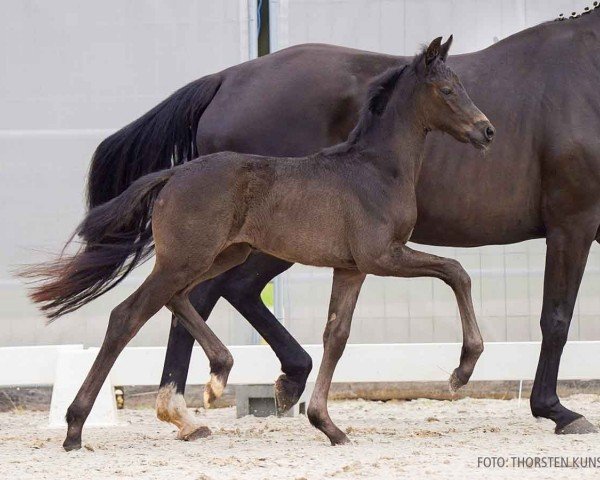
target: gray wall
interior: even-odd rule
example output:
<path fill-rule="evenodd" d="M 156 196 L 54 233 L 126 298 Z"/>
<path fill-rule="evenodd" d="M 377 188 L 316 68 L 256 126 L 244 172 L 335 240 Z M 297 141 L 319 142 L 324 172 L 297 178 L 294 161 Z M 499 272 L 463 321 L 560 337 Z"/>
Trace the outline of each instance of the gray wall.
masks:
<path fill-rule="evenodd" d="M 3 229 L 0 239 L 0 320 L 4 324 L 0 336 L 0 345 L 19 345 L 61 343 L 97 344 L 101 341 L 110 309 L 138 285 L 149 265 L 138 271 L 119 288 L 89 306 L 45 328 L 41 318 L 25 298 L 24 289 L 9 273 L 16 265 L 46 258 L 43 251 L 57 252 L 83 215 L 84 181 L 90 158 L 97 144 L 112 131 L 133 120 L 189 81 L 248 59 L 248 37 L 247 10 L 240 0 L 212 1 L 145 1 L 104 0 L 100 2 L 82 2 L 74 0 L 8 0 L 3 2 L 0 20 L 0 174 L 0 213 Z M 251 330 L 235 320 L 235 312 L 222 302 L 216 310 L 218 335 L 235 343 L 242 343 L 251 338 Z M 134 341 L 134 345 L 160 345 L 166 342 L 169 316 L 163 312 L 151 321 Z"/>
<path fill-rule="evenodd" d="M 493 43 L 495 39 L 501 39 L 525 28 L 558 17 L 559 12 L 567 14 L 573 11 L 581 11 L 593 2 L 584 0 L 274 0 L 270 3 L 276 14 L 276 38 L 274 47 L 279 48 L 306 42 L 320 42 L 337 44 L 386 53 L 412 55 L 424 43 L 438 36 L 454 34 L 453 53 L 462 53 L 482 49 Z"/>
<path fill-rule="evenodd" d="M 23 288 L 9 273 L 14 266 L 46 258 L 45 251 L 57 251 L 83 214 L 83 188 L 88 163 L 95 146 L 112 131 L 134 119 L 188 81 L 248 59 L 250 54 L 248 4 L 245 0 L 183 0 L 78 2 L 65 0 L 5 0 L 0 21 L 0 54 L 3 60 L 0 73 L 0 217 L 3 227 L 0 243 L 0 319 L 4 327 L 0 333 L 0 345 L 24 345 L 58 343 L 84 343 L 95 346 L 101 341 L 110 309 L 138 285 L 149 265 L 135 272 L 122 286 L 85 308 L 45 328 L 35 309 L 27 302 Z M 570 1 L 314 0 L 272 0 L 273 49 L 310 41 L 333 43 L 395 54 L 410 54 L 433 36 L 456 34 L 455 53 L 476 50 L 527 26 L 585 6 L 585 2 Z M 526 340 L 539 338 L 538 317 L 540 311 L 544 245 L 542 241 L 480 249 L 427 249 L 459 258 L 474 277 L 473 295 L 486 340 Z M 358 306 L 352 337 L 353 342 L 456 341 L 460 334 L 456 308 L 450 290 L 440 282 L 429 280 L 406 281 L 372 278 L 367 281 Z M 330 287 L 330 272 L 296 265 L 283 279 L 286 323 L 302 342 L 320 342 Z M 600 338 L 598 316 L 600 312 L 600 249 L 593 247 L 571 331 L 572 338 L 591 340 Z M 220 301 L 210 321 L 220 337 L 230 344 L 251 343 L 252 332 L 229 305 Z M 163 345 L 166 341 L 169 317 L 164 311 L 151 320 L 132 344 L 137 345 Z"/>

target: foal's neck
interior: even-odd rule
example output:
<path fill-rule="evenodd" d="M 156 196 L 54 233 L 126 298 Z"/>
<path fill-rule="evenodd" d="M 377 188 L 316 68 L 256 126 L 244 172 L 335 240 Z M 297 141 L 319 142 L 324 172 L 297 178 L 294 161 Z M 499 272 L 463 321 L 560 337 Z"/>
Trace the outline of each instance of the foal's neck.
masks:
<path fill-rule="evenodd" d="M 398 85 L 384 112 L 379 116 L 374 116 L 369 127 L 362 132 L 353 142 L 358 151 L 368 152 L 372 162 L 382 168 L 407 171 L 414 171 L 416 175 L 420 168 L 427 131 L 422 120 L 422 110 L 414 93 L 415 85 Z"/>

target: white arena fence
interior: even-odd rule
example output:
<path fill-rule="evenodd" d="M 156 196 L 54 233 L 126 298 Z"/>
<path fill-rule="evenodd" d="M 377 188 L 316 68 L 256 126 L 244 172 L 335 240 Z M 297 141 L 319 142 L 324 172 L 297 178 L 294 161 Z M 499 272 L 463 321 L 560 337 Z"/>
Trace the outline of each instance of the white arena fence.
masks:
<path fill-rule="evenodd" d="M 458 364 L 461 345 L 452 343 L 426 344 L 351 344 L 347 346 L 333 377 L 334 383 L 444 381 Z M 15 347 L 0 348 L 0 386 L 53 385 L 49 417 L 49 427 L 65 427 L 64 415 L 90 368 L 98 352 L 97 348 L 84 349 L 82 344 L 57 346 Z M 160 378 L 165 352 L 165 347 L 128 347 L 119 357 L 97 398 L 87 422 L 88 427 L 118 425 L 113 385 L 156 385 Z M 521 396 L 523 380 L 533 380 L 539 353 L 539 344 L 535 342 L 493 342 L 487 344 L 471 380 L 519 380 L 519 400 Z M 279 374 L 279 362 L 268 346 L 234 346 L 230 348 L 235 360 L 234 367 L 229 377 L 228 385 L 272 384 Z M 600 342 L 571 342 L 566 345 L 560 369 L 560 379 L 583 380 L 600 378 Z M 193 352 L 188 379 L 189 384 L 204 384 L 208 377 L 209 365 L 204 353 L 196 346 Z M 314 366 L 308 381 L 314 383 L 322 354 L 322 345 L 304 345 L 313 360 Z"/>
<path fill-rule="evenodd" d="M 461 347 L 460 343 L 414 344 L 348 344 L 334 375 L 334 382 L 352 383 L 359 382 L 393 382 L 446 381 L 451 371 L 457 366 Z M 53 345 L 55 346 L 11 347 L 0 348 L 0 386 L 53 385 L 57 374 L 57 366 L 60 355 L 66 351 L 80 351 L 90 363 L 95 358 L 98 348 L 83 349 L 83 345 Z M 538 342 L 488 342 L 473 375 L 472 380 L 532 380 L 535 374 L 540 346 Z M 160 379 L 165 353 L 165 347 L 127 347 L 120 356 L 109 375 L 112 385 L 157 385 Z M 229 384 L 272 384 L 280 373 L 280 363 L 269 347 L 260 345 L 229 347 L 236 361 L 229 378 Z M 560 379 L 583 380 L 600 378 L 600 341 L 576 341 L 567 343 L 563 355 L 559 375 Z M 199 347 L 194 347 L 188 379 L 190 384 L 203 384 L 208 380 L 209 367 L 207 359 Z M 322 345 L 303 345 L 315 362 L 309 381 L 315 381 L 322 354 Z"/>

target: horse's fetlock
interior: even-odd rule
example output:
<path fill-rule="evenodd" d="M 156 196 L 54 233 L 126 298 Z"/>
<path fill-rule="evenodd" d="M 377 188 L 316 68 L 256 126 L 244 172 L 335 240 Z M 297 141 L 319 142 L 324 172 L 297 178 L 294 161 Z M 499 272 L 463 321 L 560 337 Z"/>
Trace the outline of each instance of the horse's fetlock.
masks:
<path fill-rule="evenodd" d="M 70 426 L 76 423 L 83 423 L 85 415 L 83 408 L 73 402 L 68 408 L 65 417 L 66 422 Z"/>
<path fill-rule="evenodd" d="M 313 368 L 313 364 L 311 356 L 308 353 L 304 352 L 292 362 L 292 366 L 289 373 L 291 374 L 300 375 L 305 378 L 309 375 Z"/>
<path fill-rule="evenodd" d="M 223 364 L 225 369 L 229 370 L 228 371 L 232 369 L 234 364 L 234 359 L 230 352 L 228 351 L 225 357 Z"/>
<path fill-rule="evenodd" d="M 558 397 L 556 394 L 547 394 L 547 395 L 536 393 L 534 388 L 530 398 L 530 406 L 532 414 L 536 417 L 551 418 L 554 412 L 561 410 L 562 406 Z"/>
<path fill-rule="evenodd" d="M 316 428 L 320 428 L 324 423 L 324 419 L 322 413 L 322 409 L 318 408 L 317 406 L 309 405 L 306 413 L 310 423 Z"/>
<path fill-rule="evenodd" d="M 226 372 L 228 373 L 233 367 L 234 363 L 234 359 L 229 351 L 225 351 L 218 354 L 218 356 L 210 362 L 211 372 L 218 374 Z"/>

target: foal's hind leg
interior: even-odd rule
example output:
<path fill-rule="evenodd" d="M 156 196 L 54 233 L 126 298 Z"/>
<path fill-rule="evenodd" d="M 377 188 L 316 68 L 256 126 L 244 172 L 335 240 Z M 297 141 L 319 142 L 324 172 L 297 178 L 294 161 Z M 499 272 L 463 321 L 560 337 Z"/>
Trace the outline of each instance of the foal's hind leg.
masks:
<path fill-rule="evenodd" d="M 361 287 L 365 277 L 363 273 L 356 271 L 335 269 L 334 272 L 333 283 L 327 322 L 323 338 L 324 346 L 323 356 L 312 397 L 307 412 L 310 423 L 327 435 L 333 446 L 350 442 L 347 437 L 332 421 L 327 411 L 327 398 L 335 368 L 345 348 L 350 331 L 352 316 Z"/>
<path fill-rule="evenodd" d="M 227 382 L 228 377 L 233 364 L 233 357 L 227 348 L 218 338 L 196 311 L 190 302 L 187 294 L 176 294 L 167 305 L 167 306 L 180 320 L 185 328 L 190 332 L 199 343 L 203 349 L 209 360 L 210 368 L 210 381 L 205 385 L 204 400 L 205 407 L 209 408 L 212 402 L 221 395 Z"/>
<path fill-rule="evenodd" d="M 213 401 L 221 396 L 227 381 L 228 376 L 233 364 L 233 358 L 228 350 L 211 330 L 206 323 L 193 307 L 188 296 L 189 291 L 199 283 L 215 277 L 245 261 L 252 250 L 247 244 L 235 244 L 222 251 L 215 259 L 209 269 L 184 289 L 174 296 L 167 306 L 182 322 L 184 326 L 200 344 L 209 360 L 211 371 L 211 377 L 205 388 L 204 397 L 205 408 L 209 408 Z"/>
<path fill-rule="evenodd" d="M 74 400 L 67 410 L 66 418 L 68 426 L 67 435 L 63 445 L 66 451 L 81 448 L 81 436 L 83 425 L 91 410 L 100 389 L 118 356 L 126 345 L 146 322 L 152 316 L 167 302 L 178 289 L 174 279 L 163 275 L 160 270 L 156 268 L 139 288 L 123 302 L 112 310 L 105 338 L 92 367 Z"/>
<path fill-rule="evenodd" d="M 186 441 L 194 440 L 205 436 L 205 427 L 197 424 L 195 417 L 188 412 L 184 396 L 184 391 L 193 347 L 195 339 L 188 331 L 177 317 L 173 314 L 164 367 L 159 390 L 156 401 L 156 414 L 160 420 L 171 423 L 178 428 L 177 438 Z M 216 278 L 203 283 L 200 291 L 196 290 L 190 295 L 190 299 L 202 318 L 207 318 L 220 296 L 218 291 L 221 287 L 215 284 Z"/>
<path fill-rule="evenodd" d="M 437 256 L 414 250 L 401 243 L 396 243 L 386 252 L 373 262 L 360 268 L 365 272 L 383 276 L 412 277 L 435 277 L 441 279 L 453 289 L 457 300 L 462 324 L 463 342 L 459 365 L 451 375 L 449 382 L 450 390 L 455 391 L 467 383 L 471 376 L 477 361 L 483 351 L 483 341 L 476 320 L 471 295 L 471 283 L 470 278 L 459 262 L 455 260 Z"/>
<path fill-rule="evenodd" d="M 180 320 L 182 329 L 198 341 L 209 359 L 211 370 L 211 379 L 206 386 L 204 398 L 205 407 L 209 408 L 212 402 L 222 394 L 233 360 L 227 348 L 223 345 L 209 328 L 200 314 L 192 307 L 192 312 L 188 311 L 190 302 L 188 292 L 199 283 L 208 281 L 245 261 L 251 250 L 247 244 L 236 244 L 227 248 L 216 257 L 210 267 L 197 278 L 174 296 L 167 306 L 174 314 L 174 321 Z M 210 432 L 206 427 L 197 425 L 194 419 L 188 412 L 183 394 L 178 392 L 177 388 L 185 386 L 185 379 L 178 385 L 174 382 L 165 381 L 165 371 L 157 397 L 156 406 L 157 416 L 160 420 L 171 423 L 178 428 L 177 438 L 186 441 L 208 436 Z M 219 297 L 214 295 L 208 308 L 210 310 Z M 189 345 L 188 359 L 191 355 L 192 341 Z M 184 378 L 187 374 L 189 359 L 185 369 Z"/>

